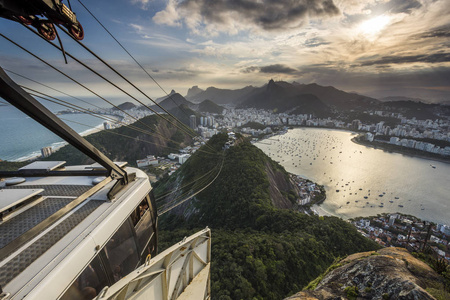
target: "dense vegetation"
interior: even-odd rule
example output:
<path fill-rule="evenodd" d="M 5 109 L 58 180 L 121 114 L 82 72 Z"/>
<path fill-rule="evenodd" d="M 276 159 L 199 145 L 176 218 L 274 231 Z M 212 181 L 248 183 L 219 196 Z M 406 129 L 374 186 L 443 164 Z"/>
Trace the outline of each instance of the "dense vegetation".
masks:
<path fill-rule="evenodd" d="M 234 146 L 222 153 L 222 146 L 228 139 L 225 133 L 212 138 L 209 143 L 215 151 L 208 149 L 209 153 L 197 151 L 183 166 L 177 173 L 155 185 L 156 193 L 160 194 L 173 187 L 176 177 L 182 180 L 181 187 L 186 182 L 193 182 L 206 172 L 221 163 L 222 157 L 224 161 L 221 173 L 213 184 L 199 195 L 181 211 L 164 216 L 160 223 L 160 250 L 205 226 L 211 227 L 213 239 L 212 250 L 212 267 L 211 284 L 213 299 L 280 299 L 298 291 L 325 270 L 338 257 L 352 253 L 378 248 L 376 244 L 360 235 L 350 224 L 334 217 L 321 217 L 304 215 L 290 210 L 276 209 L 271 200 L 269 190 L 271 182 L 266 171 L 268 167 L 279 170 L 288 178 L 284 169 L 247 141 L 239 139 Z"/>
<path fill-rule="evenodd" d="M 210 100 L 207 99 L 207 100 L 202 101 L 199 105 L 198 110 L 202 112 L 206 112 L 218 114 L 222 114 L 224 107 L 218 105 Z"/>
<path fill-rule="evenodd" d="M 267 126 L 262 124 L 258 122 L 252 121 L 250 121 L 240 127 L 242 128 L 246 128 L 248 127 L 252 129 L 259 130 L 264 130 Z"/>
<path fill-rule="evenodd" d="M 0 170 L 3 171 L 15 171 L 24 166 L 30 163 L 28 162 L 17 162 L 1 161 L 0 159 Z"/>
<path fill-rule="evenodd" d="M 171 152 L 175 152 L 181 147 L 187 145 L 189 139 L 186 133 L 165 121 L 154 115 L 152 115 L 141 119 L 131 125 L 138 128 L 142 131 L 141 132 L 130 128 L 129 126 L 124 126 L 114 129 L 101 131 L 87 136 L 86 140 L 93 144 L 94 146 L 111 159 L 115 161 L 126 161 L 131 165 L 136 165 L 136 160 L 144 158 L 148 155 L 166 155 Z M 60 149 L 49 157 L 46 160 L 61 160 L 66 161 L 68 165 L 75 164 L 83 164 L 92 162 L 88 157 L 69 144 Z"/>

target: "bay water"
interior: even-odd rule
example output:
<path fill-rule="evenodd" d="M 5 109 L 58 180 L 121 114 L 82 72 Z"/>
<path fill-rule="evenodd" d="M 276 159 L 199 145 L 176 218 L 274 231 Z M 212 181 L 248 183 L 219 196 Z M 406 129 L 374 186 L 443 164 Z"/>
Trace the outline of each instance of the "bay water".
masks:
<path fill-rule="evenodd" d="M 40 155 L 40 149 L 47 146 L 51 146 L 57 148 L 66 144 L 63 140 L 35 121 L 11 105 L 0 105 L 0 159 L 10 161 L 19 161 L 29 159 Z M 97 128 L 101 128 L 104 120 L 85 114 L 66 114 L 60 116 L 71 128 L 82 135 L 88 134 Z"/>
<path fill-rule="evenodd" d="M 286 134 L 272 137 L 255 144 L 268 155 L 285 167 L 288 172 L 299 175 L 325 186 L 327 197 L 323 204 L 315 207 L 320 214 L 327 214 L 347 218 L 362 216 L 372 216 L 381 213 L 393 213 L 397 212 L 413 215 L 425 220 L 450 225 L 450 164 L 426 159 L 413 157 L 397 153 L 392 153 L 357 144 L 350 140 L 356 135 L 351 132 L 339 130 L 312 128 L 298 128 L 289 130 Z"/>

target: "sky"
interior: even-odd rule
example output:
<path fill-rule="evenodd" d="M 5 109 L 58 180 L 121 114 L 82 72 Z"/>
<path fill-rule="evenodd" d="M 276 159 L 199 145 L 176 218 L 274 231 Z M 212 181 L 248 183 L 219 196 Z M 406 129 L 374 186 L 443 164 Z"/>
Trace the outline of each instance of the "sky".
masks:
<path fill-rule="evenodd" d="M 196 86 L 205 89 L 210 86 L 233 89 L 241 88 L 249 85 L 262 86 L 271 79 L 303 83 L 316 83 L 379 98 L 390 96 L 406 96 L 432 101 L 450 101 L 450 0 L 143 0 L 81 0 L 102 23 L 158 82 L 167 93 L 173 89 L 185 96 L 189 87 Z M 77 0 L 71 0 L 71 5 L 85 31 L 84 44 L 110 63 L 153 98 L 162 97 L 164 93 L 133 61 L 100 26 Z M 89 72 L 72 60 L 66 65 L 61 54 L 20 25 L 10 20 L 0 19 L 0 32 L 107 97 L 122 99 L 126 96 Z M 78 87 L 44 64 L 0 37 L 0 66 L 80 97 L 92 97 L 89 92 Z M 94 58 L 60 32 L 65 50 L 79 58 L 124 88 L 131 91 L 129 86 L 105 68 Z M 34 83 L 9 73 L 20 84 L 45 90 Z M 138 97 L 143 98 L 136 92 L 129 92 Z"/>

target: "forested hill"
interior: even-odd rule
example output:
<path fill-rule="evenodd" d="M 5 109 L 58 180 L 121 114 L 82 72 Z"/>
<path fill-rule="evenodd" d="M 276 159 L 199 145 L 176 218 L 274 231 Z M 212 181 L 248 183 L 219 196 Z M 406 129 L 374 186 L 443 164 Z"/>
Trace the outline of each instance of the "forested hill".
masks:
<path fill-rule="evenodd" d="M 139 130 L 135 130 L 128 126 L 124 126 L 114 129 L 104 130 L 87 136 L 86 139 L 102 152 L 114 161 L 125 161 L 134 167 L 136 164 L 136 160 L 144 158 L 148 155 L 156 155 L 154 156 L 166 155 L 190 144 L 190 137 L 185 133 L 171 124 L 155 115 L 151 115 L 141 119 L 131 125 Z M 93 163 L 88 157 L 69 144 L 60 149 L 45 160 L 62 161 L 66 161 L 68 165 L 84 164 Z"/>
<path fill-rule="evenodd" d="M 184 188 L 177 193 L 172 193 L 169 202 L 177 195 L 185 197 L 192 190 L 197 190 L 211 180 L 222 166 L 222 170 L 214 183 L 195 197 L 196 198 L 173 213 L 166 213 L 160 220 L 160 251 L 200 228 L 207 226 L 212 227 L 212 267 L 211 284 L 213 299 L 281 299 L 300 290 L 329 266 L 338 257 L 353 253 L 378 248 L 376 244 L 360 235 L 350 224 L 334 217 L 321 217 L 304 215 L 291 210 L 278 208 L 280 199 L 274 201 L 272 194 L 277 189 L 287 203 L 293 194 L 286 171 L 257 148 L 241 138 L 230 149 L 223 151 L 222 148 L 229 138 L 223 133 L 214 137 L 208 142 L 210 147 L 203 147 L 192 156 L 176 173 L 155 185 L 156 199 L 163 193 L 171 192 L 178 187 Z M 209 180 L 203 176 L 213 169 Z M 165 202 L 159 199 L 158 203 Z"/>

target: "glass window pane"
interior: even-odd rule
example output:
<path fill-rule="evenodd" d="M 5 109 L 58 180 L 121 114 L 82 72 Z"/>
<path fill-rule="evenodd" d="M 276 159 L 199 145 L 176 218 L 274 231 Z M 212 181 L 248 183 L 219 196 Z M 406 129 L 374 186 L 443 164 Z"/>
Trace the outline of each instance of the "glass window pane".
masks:
<path fill-rule="evenodd" d="M 60 300 L 71 300 L 73 299 L 90 300 L 96 297 L 101 290 L 106 286 L 109 285 L 108 282 L 104 266 L 102 265 L 101 261 L 97 256 L 86 268 L 64 294 Z"/>
<path fill-rule="evenodd" d="M 147 199 L 145 198 L 138 206 L 135 211 L 131 214 L 131 218 L 133 222 L 133 225 L 136 226 L 145 213 L 149 210 L 149 207 Z"/>
<path fill-rule="evenodd" d="M 135 226 L 139 249 L 141 250 L 145 247 L 149 240 L 153 231 L 151 214 L 149 210 L 147 210 L 142 217 L 139 223 Z"/>
<path fill-rule="evenodd" d="M 127 220 L 119 229 L 114 235 L 111 239 L 106 245 L 104 249 L 109 263 L 113 272 L 114 276 L 114 281 L 117 281 L 128 274 L 135 269 L 137 265 L 139 260 L 139 256 L 137 251 L 136 244 L 134 238 L 132 229 L 130 224 Z"/>

